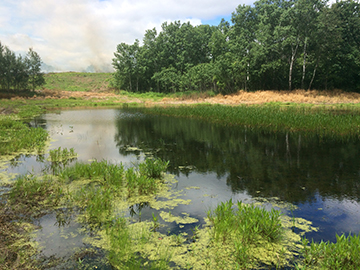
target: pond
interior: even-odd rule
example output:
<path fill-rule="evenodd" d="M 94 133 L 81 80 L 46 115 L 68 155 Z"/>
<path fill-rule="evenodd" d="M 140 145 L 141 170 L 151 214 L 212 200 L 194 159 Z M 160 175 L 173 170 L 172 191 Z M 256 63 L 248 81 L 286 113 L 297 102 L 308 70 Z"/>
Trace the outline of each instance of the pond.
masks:
<path fill-rule="evenodd" d="M 303 218 L 312 222 L 312 226 L 319 229 L 305 234 L 308 239 L 336 241 L 335 234 L 356 234 L 360 232 L 360 141 L 340 141 L 309 135 L 289 133 L 269 133 L 251 130 L 245 127 L 228 127 L 191 119 L 146 115 L 136 110 L 116 109 L 93 109 L 91 110 L 70 110 L 42 115 L 31 122 L 31 126 L 40 126 L 49 131 L 51 139 L 50 149 L 63 148 L 73 148 L 78 155 L 77 161 L 86 162 L 105 159 L 114 164 L 121 163 L 126 167 L 130 167 L 151 156 L 169 161 L 168 173 L 175 175 L 176 182 L 172 183 L 172 189 L 179 192 L 177 197 L 189 203 L 178 204 L 170 211 L 174 216 L 189 217 L 197 220 L 190 224 L 167 223 L 161 230 L 165 233 L 175 233 L 188 232 L 195 226 L 203 226 L 207 211 L 230 199 L 246 203 L 260 202 L 269 209 L 275 207 L 291 217 Z M 82 236 L 73 232 L 81 230 L 81 226 L 72 220 L 73 213 L 68 215 L 70 220 L 63 226 L 58 225 L 55 213 L 40 218 L 37 223 L 41 228 L 35 237 L 42 247 L 43 256 L 49 257 L 53 255 L 61 257 L 70 256 L 73 248 L 83 247 Z M 23 174 L 31 172 L 36 174 L 44 170 L 44 164 L 38 156 L 21 156 L 6 169 L 6 173 Z M 151 219 L 153 213 L 161 216 L 161 209 L 155 209 L 145 202 L 129 208 L 127 216 L 137 216 L 141 210 L 141 219 Z"/>

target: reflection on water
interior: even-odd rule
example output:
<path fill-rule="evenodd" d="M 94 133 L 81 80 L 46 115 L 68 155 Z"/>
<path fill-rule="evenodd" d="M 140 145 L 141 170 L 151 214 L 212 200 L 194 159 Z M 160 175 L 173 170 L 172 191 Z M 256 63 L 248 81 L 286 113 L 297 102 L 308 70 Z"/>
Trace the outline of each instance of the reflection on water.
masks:
<path fill-rule="evenodd" d="M 42 126 L 49 131 L 52 140 L 51 149 L 62 147 L 73 148 L 78 155 L 78 160 L 87 162 L 92 159 L 106 159 L 112 162 L 122 162 L 125 166 L 129 166 L 151 155 L 170 161 L 169 172 L 176 175 L 178 182 L 173 189 L 183 190 L 183 198 L 191 199 L 191 205 L 180 205 L 171 211 L 175 214 L 187 213 L 201 221 L 207 211 L 222 201 L 230 199 L 249 202 L 259 198 L 277 198 L 281 201 L 296 204 L 299 207 L 290 214 L 313 221 L 313 225 L 320 228 L 318 232 L 307 235 L 317 240 L 335 240 L 335 233 L 358 233 L 360 229 L 360 166 L 359 159 L 360 141 L 341 142 L 302 134 L 283 133 L 271 134 L 253 131 L 243 127 L 224 127 L 196 120 L 159 116 L 149 116 L 130 110 L 102 109 L 104 110 L 86 110 L 64 111 L 59 114 L 46 114 L 31 123 L 35 126 Z M 33 157 L 23 157 L 20 165 L 9 167 L 8 171 L 22 173 L 32 170 L 39 170 L 42 165 Z M 145 202 L 141 205 L 134 205 L 129 211 L 129 215 L 138 218 L 151 218 L 150 208 Z"/>

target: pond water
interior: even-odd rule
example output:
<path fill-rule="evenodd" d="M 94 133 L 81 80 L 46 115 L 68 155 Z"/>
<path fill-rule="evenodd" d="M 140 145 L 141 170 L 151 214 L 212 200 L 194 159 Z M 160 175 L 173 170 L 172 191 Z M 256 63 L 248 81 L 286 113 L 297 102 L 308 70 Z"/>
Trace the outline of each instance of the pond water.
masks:
<path fill-rule="evenodd" d="M 181 198 L 192 201 L 189 205 L 183 204 L 176 206 L 171 212 L 182 217 L 188 215 L 199 220 L 198 224 L 202 224 L 207 211 L 219 203 L 231 199 L 245 202 L 266 201 L 265 206 L 291 204 L 297 206 L 291 209 L 282 207 L 284 214 L 309 220 L 320 230 L 306 234 L 307 237 L 316 241 L 325 240 L 335 241 L 335 234 L 360 233 L 360 141 L 343 142 L 304 134 L 272 134 L 250 130 L 244 127 L 226 127 L 192 119 L 145 115 L 135 110 L 113 109 L 95 109 L 91 110 L 72 110 L 45 114 L 31 122 L 31 126 L 41 126 L 50 132 L 51 141 L 50 150 L 60 147 L 73 148 L 78 155 L 78 161 L 88 162 L 94 159 L 100 160 L 105 159 L 115 163 L 122 163 L 126 166 L 131 166 L 143 160 L 147 156 L 153 156 L 170 161 L 168 172 L 176 176 L 177 182 L 172 189 L 182 191 Z M 78 229 L 79 225 L 70 221 L 68 226 L 59 227 L 54 214 L 41 218 L 38 222 L 42 228 L 35 239 L 44 247 L 43 251 L 46 256 L 54 255 L 67 256 L 70 247 L 82 246 L 81 239 L 76 235 L 72 237 L 62 237 Z M 36 156 L 21 156 L 7 168 L 6 172 L 21 174 L 29 172 L 39 173 L 44 166 Z M 144 203 L 130 209 L 128 215 L 136 215 L 141 208 L 143 219 L 151 218 L 152 213 L 160 213 Z M 165 230 L 171 232 L 178 232 L 190 230 L 189 226 L 179 226 L 173 222 Z"/>

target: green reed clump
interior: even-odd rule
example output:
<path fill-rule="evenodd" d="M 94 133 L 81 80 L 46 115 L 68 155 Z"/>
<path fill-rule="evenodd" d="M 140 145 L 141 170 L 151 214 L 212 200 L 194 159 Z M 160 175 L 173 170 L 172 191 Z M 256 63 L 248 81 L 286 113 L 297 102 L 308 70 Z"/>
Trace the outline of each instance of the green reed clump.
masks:
<path fill-rule="evenodd" d="M 73 165 L 75 166 L 67 167 L 59 173 L 59 176 L 64 179 L 71 181 L 81 179 L 88 179 L 102 182 L 104 184 L 106 183 L 115 187 L 119 187 L 122 186 L 124 173 L 124 168 L 122 164 L 112 164 L 105 160 L 100 161 L 94 161 L 89 164 L 81 163 L 78 162 Z"/>
<path fill-rule="evenodd" d="M 280 104 L 250 105 L 229 106 L 221 105 L 202 105 L 174 107 L 164 107 L 142 108 L 143 112 L 173 116 L 197 118 L 226 125 L 239 125 L 271 131 L 275 132 L 279 131 L 286 132 L 312 132 L 321 136 L 342 137 L 360 137 L 360 114 L 351 110 L 345 112 L 339 109 L 330 109 L 326 107 L 316 108 L 312 106 L 304 106 L 298 105 L 284 106 Z"/>
<path fill-rule="evenodd" d="M 10 116 L 4 116 L 0 118 L 0 155 L 4 155 L 9 154 L 23 150 L 31 151 L 34 150 L 41 151 L 44 149 L 46 141 L 48 140 L 48 132 L 41 128 L 31 128 L 27 125 L 17 120 Z"/>
<path fill-rule="evenodd" d="M 58 186 L 52 178 L 46 177 L 42 179 L 32 175 L 24 175 L 17 178 L 14 183 L 9 193 L 9 199 L 12 205 L 16 205 L 22 207 L 28 208 L 27 211 L 29 211 L 33 208 L 41 205 L 46 206 L 56 206 L 60 199 L 64 194 L 62 188 Z"/>
<path fill-rule="evenodd" d="M 169 162 L 170 161 L 164 161 L 160 159 L 146 159 L 143 163 L 139 164 L 139 171 L 141 175 L 144 175 L 149 178 L 154 178 L 158 179 L 162 178 L 162 173 L 168 168 Z"/>
<path fill-rule="evenodd" d="M 77 155 L 74 150 L 74 148 L 70 148 L 69 151 L 67 148 L 63 148 L 63 150 L 60 146 L 59 148 L 51 150 L 49 152 L 50 161 L 53 163 L 57 163 L 68 164 L 68 162 L 73 160 Z"/>
<path fill-rule="evenodd" d="M 109 222 L 111 219 L 112 204 L 113 198 L 113 194 L 112 190 L 108 188 L 90 187 L 83 187 L 79 192 L 76 197 L 76 201 L 82 206 L 86 214 L 86 219 L 88 223 L 93 224 L 101 225 L 101 224 Z"/>
<path fill-rule="evenodd" d="M 239 269 L 247 269 L 253 260 L 250 250 L 262 246 L 266 243 L 279 243 L 282 238 L 283 231 L 280 219 L 281 214 L 280 211 L 275 210 L 267 211 L 263 208 L 256 207 L 253 205 L 248 205 L 241 202 L 237 202 L 237 209 L 232 208 L 234 205 L 231 199 L 229 201 L 220 203 L 213 211 L 208 211 L 207 215 L 210 221 L 212 228 L 210 232 L 214 245 L 222 245 L 227 246 L 233 250 L 232 254 Z"/>
<path fill-rule="evenodd" d="M 360 235 L 349 235 L 347 238 L 344 234 L 340 236 L 336 234 L 337 243 L 325 242 L 321 241 L 320 243 L 311 242 L 309 246 L 309 242 L 305 237 L 303 240 L 303 249 L 302 254 L 304 258 L 303 262 L 305 269 L 342 269 L 351 270 L 360 269 Z"/>
<path fill-rule="evenodd" d="M 116 219 L 112 224 L 108 226 L 106 232 L 109 237 L 110 241 L 110 249 L 108 257 L 109 261 L 112 265 L 116 265 L 120 269 L 132 269 L 131 267 L 137 265 L 137 261 L 134 256 L 133 245 L 130 232 L 125 218 L 121 217 Z"/>
<path fill-rule="evenodd" d="M 227 202 L 221 202 L 214 211 L 208 211 L 208 217 L 213 227 L 212 233 L 215 241 L 221 241 L 224 243 L 228 241 L 232 241 L 234 239 L 240 240 L 244 244 L 257 244 L 260 240 L 265 240 L 269 242 L 275 242 L 281 240 L 282 228 L 280 218 L 281 212 L 273 209 L 269 212 L 262 208 L 256 207 L 253 205 L 248 205 L 238 201 L 236 212 L 233 208 L 233 203 L 231 199 Z"/>

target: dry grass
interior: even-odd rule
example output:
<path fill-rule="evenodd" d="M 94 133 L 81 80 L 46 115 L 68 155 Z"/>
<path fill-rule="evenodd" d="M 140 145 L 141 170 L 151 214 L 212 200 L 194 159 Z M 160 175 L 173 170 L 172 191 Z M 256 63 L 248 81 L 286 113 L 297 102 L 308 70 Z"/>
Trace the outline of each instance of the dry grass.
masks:
<path fill-rule="evenodd" d="M 319 104 L 359 103 L 360 103 L 360 93 L 350 92 L 345 92 L 341 90 L 325 91 L 312 90 L 310 91 L 303 90 L 283 91 L 274 91 L 270 90 L 264 91 L 247 92 L 242 90 L 236 93 L 227 95 L 218 95 L 214 97 L 206 97 L 206 95 L 194 96 L 187 96 L 179 98 L 165 97 L 161 101 L 145 100 L 136 98 L 132 98 L 122 95 L 116 94 L 110 91 L 104 92 L 64 91 L 59 90 L 41 89 L 43 90 L 38 90 L 30 96 L 28 93 L 21 94 L 17 93 L 0 93 L 0 98 L 16 100 L 31 99 L 63 99 L 74 98 L 88 100 L 93 99 L 102 100 L 111 98 L 120 102 L 144 102 L 150 106 L 153 104 L 182 104 L 205 103 L 234 105 L 241 104 L 259 104 L 271 102 L 296 103 Z"/>
<path fill-rule="evenodd" d="M 294 90 L 292 91 L 262 91 L 250 92 L 240 91 L 234 94 L 228 95 L 223 96 L 219 95 L 214 98 L 207 99 L 207 101 L 211 103 L 232 104 L 239 104 L 243 103 L 250 104 L 258 104 L 270 102 L 298 103 L 321 104 L 351 103 L 360 103 L 360 93 L 349 92 L 345 92 L 340 90 L 326 91 L 321 91 L 313 90 L 309 91 L 303 90 Z"/>

